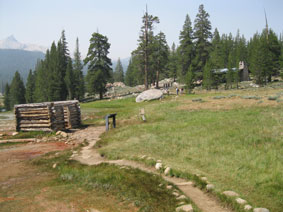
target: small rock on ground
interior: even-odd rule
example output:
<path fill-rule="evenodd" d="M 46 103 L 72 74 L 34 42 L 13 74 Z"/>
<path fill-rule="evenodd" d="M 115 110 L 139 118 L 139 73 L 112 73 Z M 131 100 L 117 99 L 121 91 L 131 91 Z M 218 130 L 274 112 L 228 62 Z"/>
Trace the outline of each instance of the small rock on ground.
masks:
<path fill-rule="evenodd" d="M 189 205 L 184 205 L 176 208 L 176 211 L 178 212 L 182 211 L 187 212 L 193 212 L 193 209 L 191 204 L 187 204 Z"/>
<path fill-rule="evenodd" d="M 206 182 L 207 181 L 207 177 L 201 177 L 201 180 Z"/>
<path fill-rule="evenodd" d="M 172 189 L 172 185 L 168 185 L 167 188 L 168 189 Z"/>
<path fill-rule="evenodd" d="M 207 184 L 206 186 L 206 190 L 209 191 L 213 190 L 214 189 L 214 185 L 212 184 Z"/>
<path fill-rule="evenodd" d="M 250 205 L 245 205 L 244 208 L 244 210 L 248 211 L 252 209 L 252 206 Z"/>
<path fill-rule="evenodd" d="M 182 196 L 177 197 L 177 200 L 183 200 L 187 198 L 185 195 L 180 195 Z"/>
<path fill-rule="evenodd" d="M 173 192 L 173 195 L 177 197 L 179 196 L 179 193 L 175 192 Z"/>
<path fill-rule="evenodd" d="M 247 203 L 247 201 L 243 199 L 239 198 L 237 198 L 236 201 L 237 203 L 242 205 Z"/>
<path fill-rule="evenodd" d="M 265 208 L 254 208 L 253 212 L 269 212 L 269 210 Z"/>
<path fill-rule="evenodd" d="M 224 191 L 223 194 L 230 197 L 234 197 L 239 196 L 239 194 L 233 191 Z"/>
<path fill-rule="evenodd" d="M 166 176 L 169 175 L 169 174 L 171 170 L 171 168 L 169 167 L 167 167 L 164 172 L 164 173 Z"/>
<path fill-rule="evenodd" d="M 158 171 L 159 170 L 162 168 L 162 163 L 156 163 L 155 167 Z"/>

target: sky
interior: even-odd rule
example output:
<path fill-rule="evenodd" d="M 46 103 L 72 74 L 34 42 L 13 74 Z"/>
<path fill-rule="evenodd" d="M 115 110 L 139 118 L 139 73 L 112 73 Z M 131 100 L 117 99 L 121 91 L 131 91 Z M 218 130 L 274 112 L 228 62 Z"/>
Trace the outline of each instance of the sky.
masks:
<path fill-rule="evenodd" d="M 159 17 L 160 23 L 155 26 L 155 32 L 161 31 L 165 33 L 169 47 L 174 42 L 179 44 L 179 35 L 185 20 L 188 13 L 193 23 L 196 16 L 200 4 L 204 4 L 205 11 L 209 12 L 212 29 L 217 28 L 220 33 L 231 33 L 235 35 L 238 29 L 248 40 L 256 31 L 261 32 L 265 25 L 264 9 L 266 12 L 269 26 L 278 34 L 283 32 L 283 0 L 0 0 L 0 40 L 12 35 L 21 43 L 29 43 L 41 45 L 49 48 L 52 42 L 60 40 L 61 32 L 64 29 L 70 52 L 72 55 L 75 48 L 75 42 L 77 37 L 79 38 L 80 50 L 83 58 L 87 55 L 89 44 L 89 40 L 93 32 L 98 32 L 108 37 L 111 46 L 109 56 L 111 59 L 124 58 L 130 57 L 132 51 L 136 49 L 144 12 L 147 4 L 149 14 Z"/>

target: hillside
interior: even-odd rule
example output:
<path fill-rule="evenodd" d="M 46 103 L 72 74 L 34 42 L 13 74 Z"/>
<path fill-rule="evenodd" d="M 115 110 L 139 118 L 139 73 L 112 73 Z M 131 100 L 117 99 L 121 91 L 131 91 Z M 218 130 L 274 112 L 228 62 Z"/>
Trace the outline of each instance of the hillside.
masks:
<path fill-rule="evenodd" d="M 29 70 L 34 68 L 38 59 L 43 59 L 45 55 L 41 52 L 37 51 L 29 51 L 13 49 L 0 49 L 0 79 L 1 79 L 0 83 L 2 89 L 2 83 L 3 85 L 7 82 L 11 81 L 13 76 L 16 71 L 20 71 L 19 72 L 25 81 L 28 75 Z"/>

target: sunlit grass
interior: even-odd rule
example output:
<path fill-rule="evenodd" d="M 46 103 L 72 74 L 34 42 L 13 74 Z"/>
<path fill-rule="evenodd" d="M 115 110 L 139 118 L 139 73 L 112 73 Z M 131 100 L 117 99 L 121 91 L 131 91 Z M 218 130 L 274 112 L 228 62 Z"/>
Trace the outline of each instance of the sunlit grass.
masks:
<path fill-rule="evenodd" d="M 190 173 L 198 173 L 208 177 L 211 182 L 215 184 L 217 189 L 222 190 L 233 189 L 255 206 L 266 207 L 274 211 L 281 211 L 283 204 L 283 120 L 283 107 L 281 102 L 271 106 L 261 106 L 248 104 L 248 101 L 256 101 L 246 99 L 248 108 L 243 101 L 241 107 L 236 106 L 225 110 L 200 109 L 196 110 L 181 110 L 180 107 L 185 105 L 194 98 L 203 98 L 204 102 L 196 104 L 210 104 L 212 96 L 223 95 L 219 93 L 202 93 L 204 94 L 178 97 L 170 97 L 164 100 L 140 104 L 135 103 L 130 100 L 119 100 L 110 102 L 106 109 L 100 103 L 88 105 L 97 109 L 98 113 L 114 110 L 118 112 L 120 119 L 134 119 L 129 123 L 121 121 L 118 128 L 105 134 L 100 142 L 103 146 L 99 151 L 110 158 L 131 158 L 136 156 L 147 155 L 156 159 L 160 159 L 166 164 L 176 169 Z M 141 106 L 146 109 L 147 122 L 143 123 L 138 116 L 138 110 Z M 262 90 L 256 94 L 264 97 L 267 102 L 266 96 L 281 90 L 266 91 Z M 232 91 L 241 95 L 245 95 L 244 91 Z M 252 95 L 255 91 L 248 91 L 248 95 Z M 225 92 L 225 95 L 230 96 L 231 92 Z M 120 106 L 110 108 L 116 104 Z"/>

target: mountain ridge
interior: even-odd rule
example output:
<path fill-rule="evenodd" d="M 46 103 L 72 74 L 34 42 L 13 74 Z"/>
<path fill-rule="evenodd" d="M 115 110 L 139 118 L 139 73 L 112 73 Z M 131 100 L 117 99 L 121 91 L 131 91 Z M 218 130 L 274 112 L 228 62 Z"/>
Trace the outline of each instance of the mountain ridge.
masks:
<path fill-rule="evenodd" d="M 20 42 L 12 35 L 2 40 L 0 40 L 0 49 L 13 49 L 29 51 L 38 51 L 44 53 L 45 53 L 47 49 L 46 47 L 35 44 L 24 44 Z"/>

